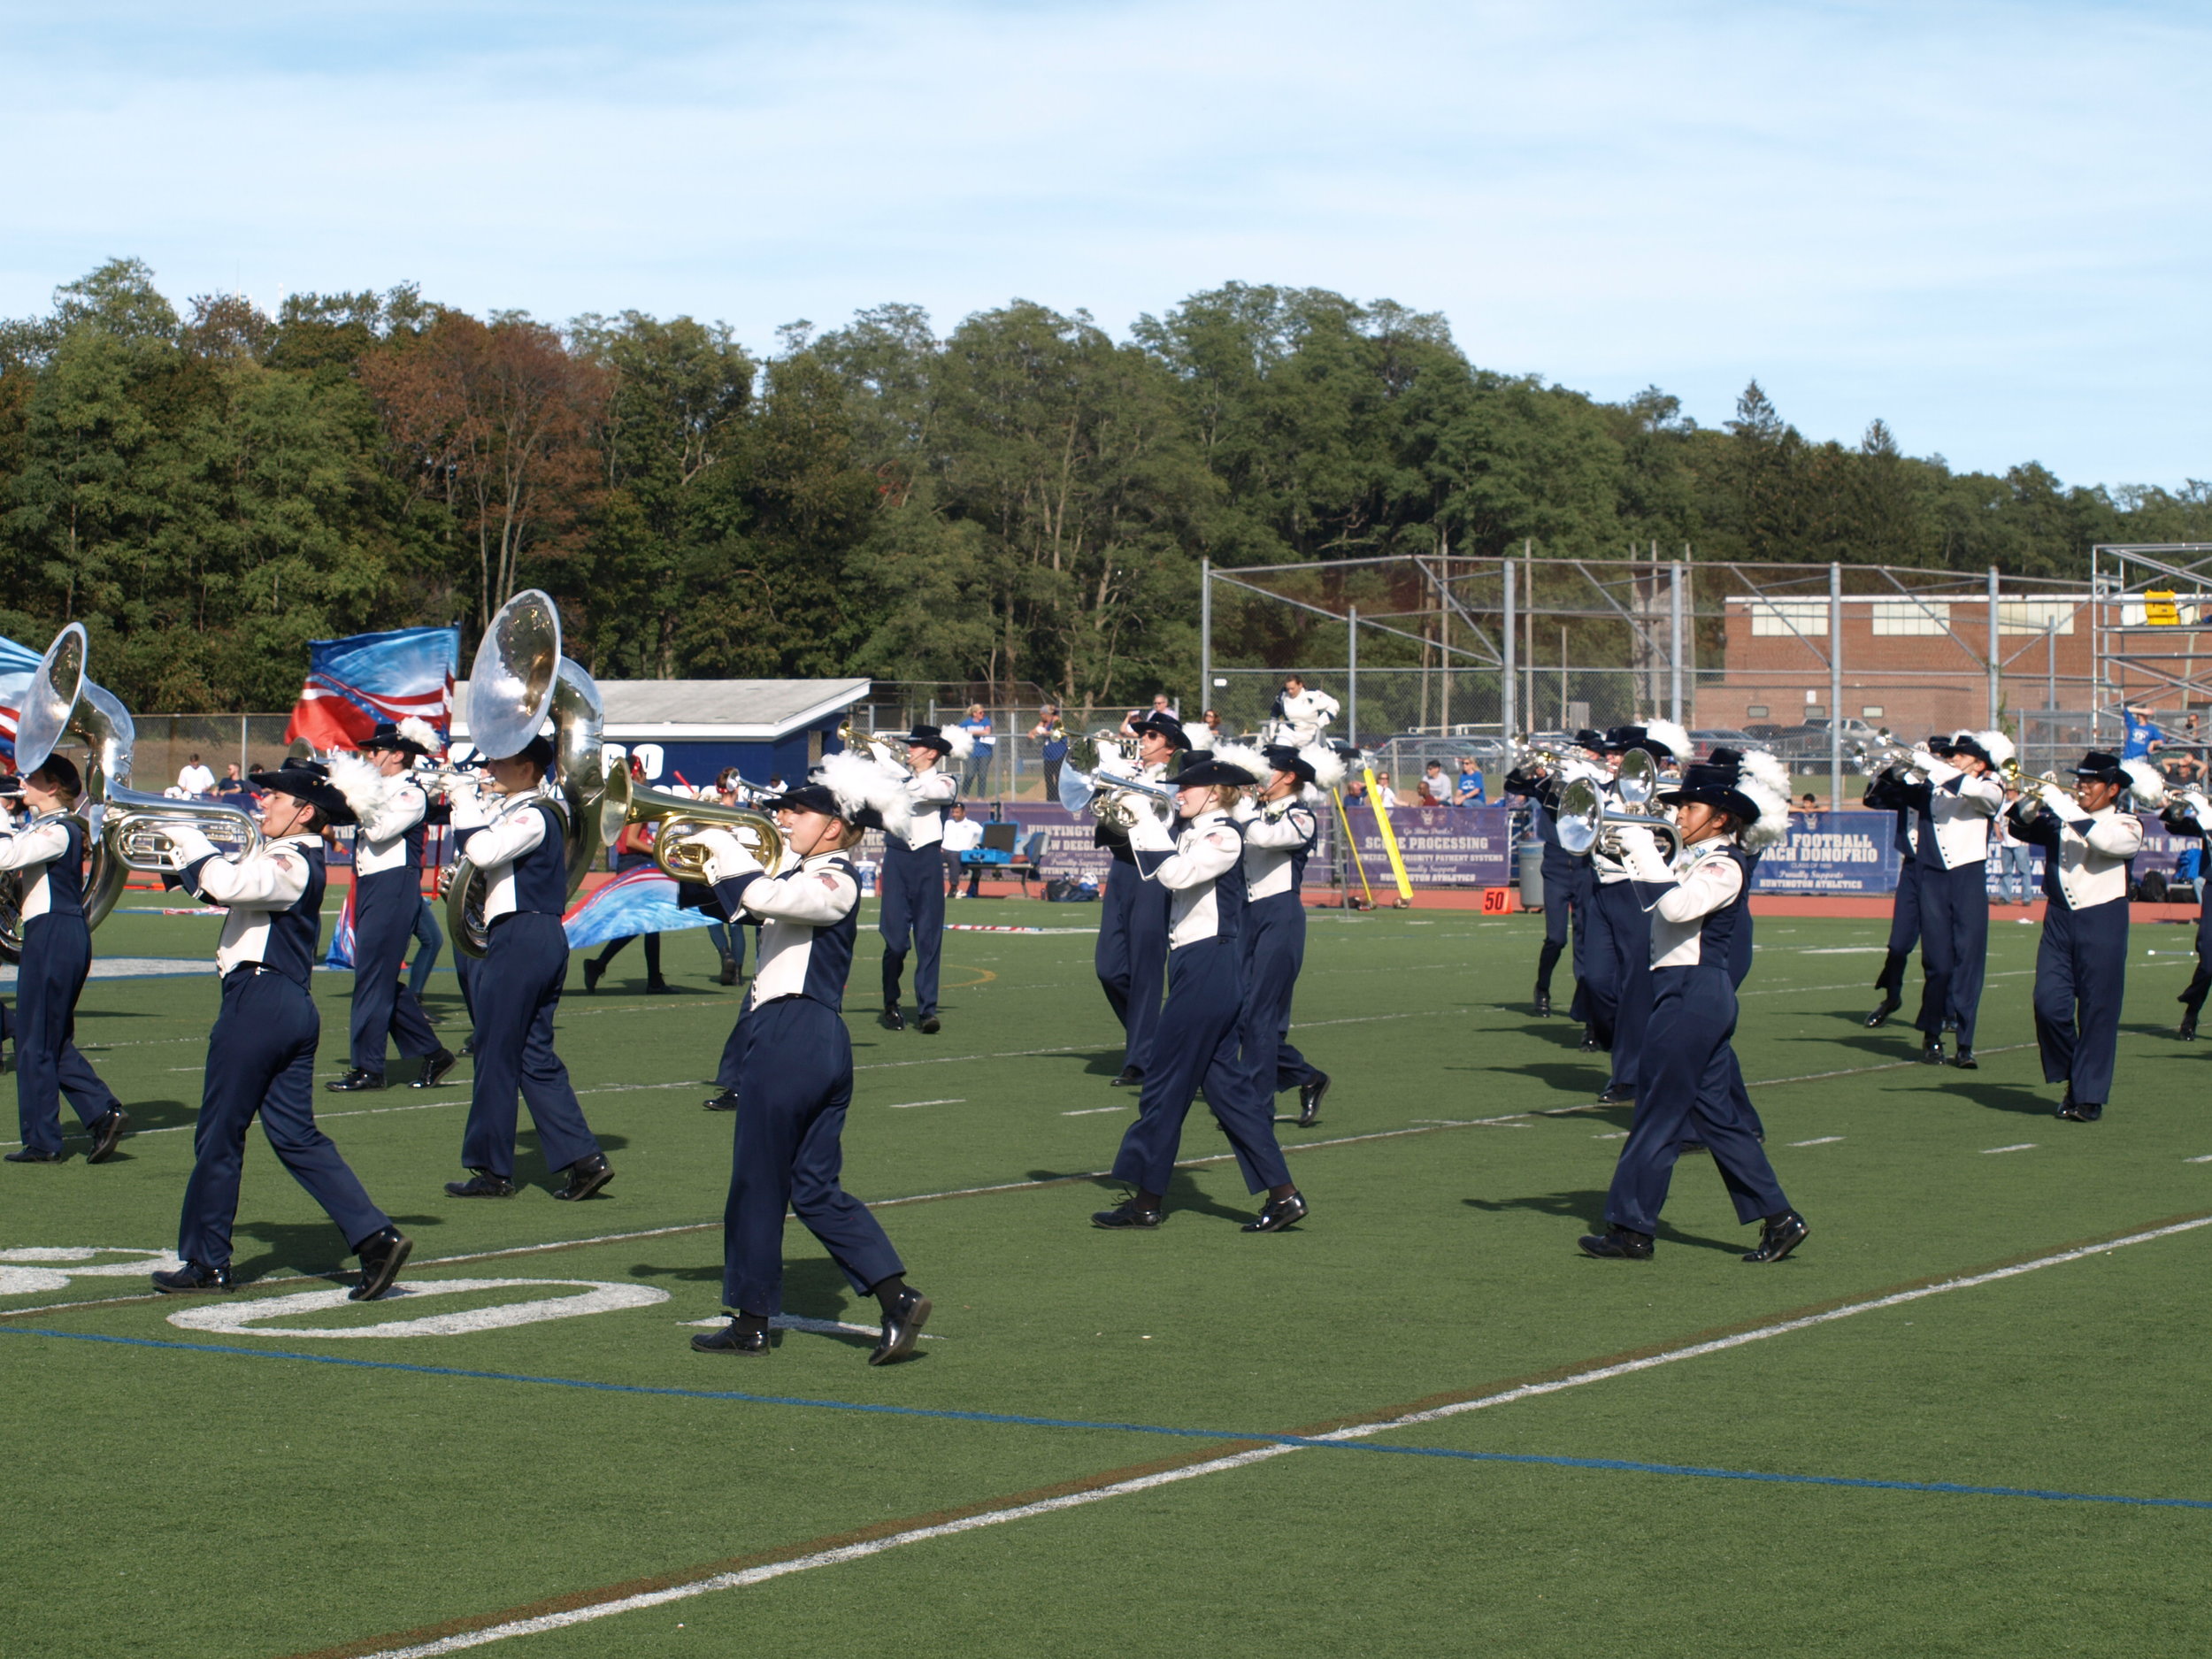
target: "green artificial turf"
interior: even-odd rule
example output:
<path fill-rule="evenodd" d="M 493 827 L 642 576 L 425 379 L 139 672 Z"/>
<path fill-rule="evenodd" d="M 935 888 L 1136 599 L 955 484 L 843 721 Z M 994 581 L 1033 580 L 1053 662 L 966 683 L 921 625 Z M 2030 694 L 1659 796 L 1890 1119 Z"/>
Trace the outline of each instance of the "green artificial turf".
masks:
<path fill-rule="evenodd" d="M 919 1363 L 869 1369 L 866 1335 L 789 1331 L 764 1362 L 694 1356 L 686 1323 L 716 1315 L 731 1120 L 699 1107 L 741 993 L 718 987 L 702 934 L 669 938 L 670 997 L 621 978 L 565 1002 L 557 1041 L 618 1176 L 603 1199 L 560 1205 L 526 1133 L 523 1194 L 502 1203 L 451 1201 L 466 1087 L 319 1098 L 329 1133 L 417 1245 L 408 1285 L 464 1278 L 646 1285 L 669 1293 L 655 1305 L 454 1335 L 331 1340 L 300 1333 L 581 1293 L 575 1284 L 511 1286 L 298 1316 L 250 1335 L 178 1329 L 134 1275 L 0 1297 L 8 1474 L 0 1517 L 0 1654 L 267 1656 L 404 1646 L 404 1633 L 652 1583 L 1247 1448 L 1110 1425 L 1296 1434 L 1497 1389 L 2212 1211 L 2200 1050 L 2168 1036 L 2186 929 L 2139 927 L 2115 1102 L 2100 1125 L 2060 1123 L 2035 1063 L 2027 999 L 2037 932 L 1998 910 L 1976 1074 L 1917 1067 L 1909 1028 L 1863 1029 L 1883 929 L 1874 923 L 1766 918 L 1738 1044 L 1784 1185 L 1815 1231 L 1788 1263 L 1755 1270 L 1709 1161 L 1684 1159 L 1653 1263 L 1584 1261 L 1572 1240 L 1598 1214 L 1627 1112 L 1587 1106 L 1604 1072 L 1565 1017 L 1537 1021 L 1525 1005 L 1540 921 L 1445 912 L 1314 916 L 1295 1041 L 1337 1079 L 1319 1126 L 1282 1131 L 1313 1216 L 1288 1234 L 1240 1233 L 1255 1207 L 1201 1107 L 1165 1228 L 1139 1236 L 1088 1228 L 1131 1101 L 1086 933 L 949 935 L 943 1033 L 884 1033 L 858 995 L 846 1182 L 879 1212 L 937 1310 Z M 805 1653 L 1117 1654 L 1133 1646 L 1231 1654 L 2185 1654 L 2207 1647 L 2202 1574 L 2212 1512 L 1305 1448 L 1054 1512 L 490 1646 L 530 1655 Z M 1547 1394 L 1386 1430 L 1376 1442 L 1458 1451 L 2212 1501 L 2200 1404 L 2208 1227 Z M 96 980 L 78 1033 L 139 1125 L 110 1165 L 0 1166 L 0 1248 L 173 1245 L 216 984 L 203 977 Z M 250 1141 L 236 1267 L 263 1282 L 220 1306 L 326 1288 L 344 1246 L 257 1135 Z M 873 1316 L 795 1223 L 787 1230 L 791 1313 L 868 1325 Z M 98 934 L 103 956 L 193 957 L 212 949 L 213 920 L 124 913 Z M 10 1328 L 508 1374 L 506 1380 L 5 1333 Z M 954 905 L 952 920 L 1087 927 L 1096 910 L 1009 902 Z M 319 975 L 326 1076 L 342 1069 L 348 975 Z M 857 1413 L 808 1401 L 1079 1420 L 1084 1428 Z M 524 1378 L 780 1396 L 786 1403 L 557 1387 Z M 439 974 L 430 1001 L 458 1042 L 456 982 Z M 878 944 L 865 931 L 855 980 L 872 984 Z"/>

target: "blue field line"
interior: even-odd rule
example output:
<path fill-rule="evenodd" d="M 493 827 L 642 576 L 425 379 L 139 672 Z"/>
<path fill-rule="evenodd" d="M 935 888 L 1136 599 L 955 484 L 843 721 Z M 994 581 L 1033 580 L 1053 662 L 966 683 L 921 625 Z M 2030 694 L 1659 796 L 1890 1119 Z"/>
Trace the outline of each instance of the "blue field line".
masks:
<path fill-rule="evenodd" d="M 886 1416 L 1043 1428 L 1122 1432 L 1214 1441 L 1243 1441 L 1294 1448 L 1769 1483 L 2212 1510 L 2212 1501 L 2078 1493 L 2056 1490 L 1746 1471 L 1613 1459 L 1478 1451 L 1271 1432 L 1188 1428 L 1123 1422 L 1072 1419 L 617 1383 L 352 1358 L 338 1356 L 0 1325 L 0 1333 L 151 1348 L 297 1362 L 354 1369 L 560 1387 L 585 1391 L 794 1407 Z"/>

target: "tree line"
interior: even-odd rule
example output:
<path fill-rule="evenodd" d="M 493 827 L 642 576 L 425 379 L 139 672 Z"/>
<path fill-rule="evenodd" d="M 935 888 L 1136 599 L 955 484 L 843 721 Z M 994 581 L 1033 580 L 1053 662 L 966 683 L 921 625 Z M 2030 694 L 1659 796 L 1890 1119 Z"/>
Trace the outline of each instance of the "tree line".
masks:
<path fill-rule="evenodd" d="M 798 322 L 757 358 L 723 325 L 626 311 L 550 326 L 518 311 L 477 317 L 400 288 L 288 296 L 273 316 L 234 295 L 171 303 L 143 262 L 119 258 L 57 290 L 49 315 L 0 324 L 0 632 L 36 646 L 72 618 L 90 630 L 101 675 L 134 707 L 155 710 L 282 709 L 296 693 L 311 637 L 457 621 L 467 634 L 518 587 L 541 586 L 561 600 L 571 653 L 602 678 L 872 676 L 1045 687 L 1077 708 L 1127 701 L 1195 680 L 1200 559 L 1231 567 L 1410 552 L 1613 557 L 1652 545 L 1707 559 L 1878 563 L 2078 578 L 2095 541 L 2212 540 L 2212 488 L 2070 487 L 2032 461 L 1993 475 L 1904 454 L 1879 419 L 1855 446 L 1806 440 L 1753 382 L 1724 426 L 1701 426 L 1656 388 L 1619 403 L 1469 362 L 1440 315 L 1315 290 L 1233 283 L 1142 319 L 1118 342 L 1090 319 L 1017 300 L 939 333 L 918 307 L 887 303 L 825 331 Z"/>

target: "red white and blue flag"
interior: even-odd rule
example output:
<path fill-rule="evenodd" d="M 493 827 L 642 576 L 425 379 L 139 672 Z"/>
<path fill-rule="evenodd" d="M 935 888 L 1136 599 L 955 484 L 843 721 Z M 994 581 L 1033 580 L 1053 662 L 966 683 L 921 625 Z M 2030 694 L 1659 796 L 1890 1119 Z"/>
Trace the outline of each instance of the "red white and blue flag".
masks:
<path fill-rule="evenodd" d="M 349 969 L 354 966 L 354 950 L 356 937 L 354 901 L 355 895 L 352 885 L 349 884 L 338 921 L 333 932 L 323 964 L 326 968 Z"/>
<path fill-rule="evenodd" d="M 19 710 L 42 658 L 40 654 L 0 635 L 0 753 L 12 762 Z"/>
<path fill-rule="evenodd" d="M 379 721 L 398 722 L 411 716 L 423 719 L 445 737 L 452 720 L 452 695 L 459 641 L 457 627 L 401 630 L 310 641 L 310 671 L 285 733 L 287 741 L 303 740 L 318 750 L 354 748 L 371 736 Z"/>
<path fill-rule="evenodd" d="M 710 926 L 717 919 L 702 910 L 678 908 L 678 884 L 653 866 L 642 866 L 622 873 L 581 896 L 564 918 L 564 926 L 571 949 L 597 945 L 619 938 Z"/>

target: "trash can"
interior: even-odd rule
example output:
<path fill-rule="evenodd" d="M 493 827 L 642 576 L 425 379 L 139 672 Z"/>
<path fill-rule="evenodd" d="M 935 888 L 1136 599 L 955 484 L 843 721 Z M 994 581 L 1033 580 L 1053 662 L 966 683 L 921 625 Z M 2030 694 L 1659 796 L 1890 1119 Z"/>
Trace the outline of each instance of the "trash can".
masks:
<path fill-rule="evenodd" d="M 1518 850 L 1518 866 L 1517 883 L 1521 907 L 1525 910 L 1542 910 L 1545 900 L 1542 864 L 1544 848 L 1540 841 L 1523 845 Z"/>

